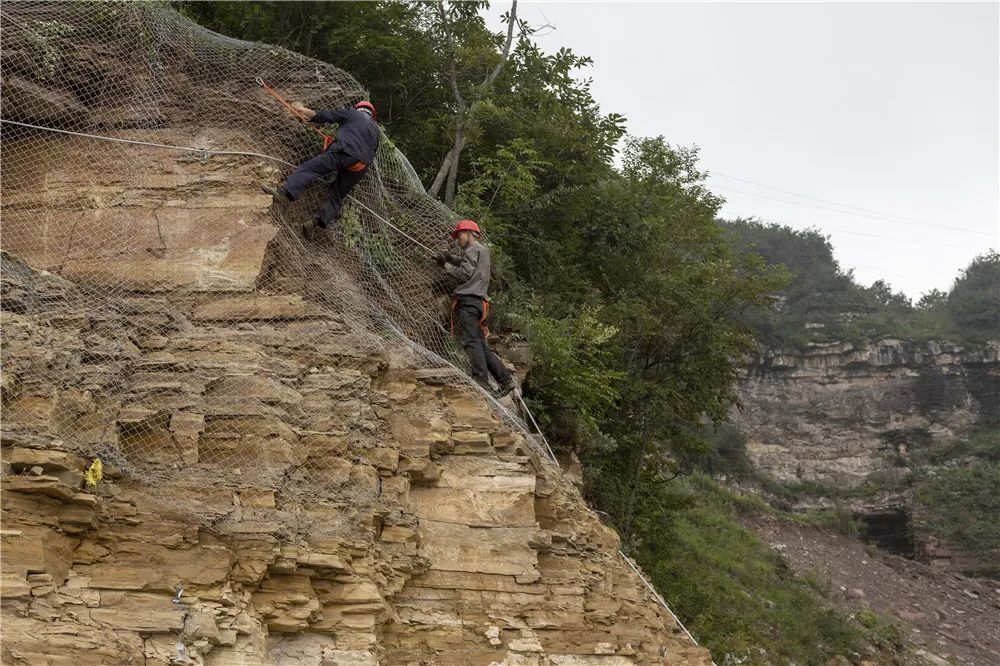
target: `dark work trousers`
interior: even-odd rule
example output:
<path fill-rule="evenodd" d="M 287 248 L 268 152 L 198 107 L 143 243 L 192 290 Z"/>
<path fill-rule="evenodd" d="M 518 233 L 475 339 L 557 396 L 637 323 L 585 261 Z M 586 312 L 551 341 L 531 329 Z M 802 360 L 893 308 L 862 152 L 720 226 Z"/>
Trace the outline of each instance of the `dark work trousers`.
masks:
<path fill-rule="evenodd" d="M 335 172 L 337 177 L 329 186 L 326 202 L 314 216 L 317 225 L 322 228 L 337 217 L 347 196 L 368 171 L 368 167 L 356 172 L 348 171 L 348 167 L 359 161 L 355 158 L 334 147 L 301 164 L 286 180 L 282 187 L 294 202 L 313 181 Z"/>
<path fill-rule="evenodd" d="M 462 342 L 470 361 L 473 378 L 481 382 L 488 382 L 489 375 L 493 376 L 500 385 L 506 384 L 511 381 L 511 376 L 500 360 L 489 348 L 484 334 L 480 327 L 479 321 L 482 315 L 482 300 L 474 296 L 463 296 L 459 295 L 456 307 L 456 318 L 459 326 Z"/>

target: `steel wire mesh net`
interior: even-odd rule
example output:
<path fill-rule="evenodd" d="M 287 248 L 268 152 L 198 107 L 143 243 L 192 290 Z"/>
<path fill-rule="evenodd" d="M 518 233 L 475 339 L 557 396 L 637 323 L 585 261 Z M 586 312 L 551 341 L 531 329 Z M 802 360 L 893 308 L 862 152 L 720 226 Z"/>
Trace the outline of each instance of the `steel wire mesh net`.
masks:
<path fill-rule="evenodd" d="M 138 480 L 186 479 L 272 487 L 291 497 L 326 498 L 355 508 L 373 500 L 375 485 L 334 461 L 376 445 L 371 363 L 378 356 L 406 356 L 436 382 L 466 384 L 463 354 L 446 333 L 441 276 L 425 248 L 442 248 L 456 217 L 425 192 L 405 158 L 384 135 L 374 165 L 354 191 L 337 224 L 314 242 L 303 242 L 297 227 L 318 208 L 326 187 L 316 186 L 295 203 L 280 208 L 258 190 L 259 181 L 275 182 L 321 148 L 320 137 L 291 118 L 256 82 L 258 76 L 289 99 L 317 108 L 340 108 L 366 97 L 361 84 L 336 67 L 272 46 L 226 38 L 202 28 L 162 4 L 18 2 L 2 6 L 2 206 L 5 438 L 14 443 L 42 437 L 88 457 L 97 456 Z M 515 415 L 494 402 L 497 415 L 516 427 Z"/>

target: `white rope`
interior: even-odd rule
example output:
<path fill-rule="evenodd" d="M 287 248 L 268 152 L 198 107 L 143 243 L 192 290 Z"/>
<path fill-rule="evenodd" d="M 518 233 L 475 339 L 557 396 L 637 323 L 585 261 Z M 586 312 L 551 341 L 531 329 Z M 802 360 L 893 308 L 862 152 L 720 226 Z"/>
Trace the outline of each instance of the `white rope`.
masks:
<path fill-rule="evenodd" d="M 653 595 L 655 600 L 663 607 L 688 638 L 698 647 L 699 643 L 687 629 L 645 575 L 620 548 L 618 553 Z M 534 427 L 544 443 L 552 462 L 558 466 L 558 462 L 545 436 L 523 398 L 518 393 L 517 398 Z M 713 660 L 711 665 L 716 666 Z"/>
<path fill-rule="evenodd" d="M 700 644 L 697 641 L 673 612 L 659 593 L 654 587 L 644 574 L 622 550 L 618 551 L 622 558 L 646 586 L 660 604 L 668 613 L 689 639 L 697 646 Z M 716 666 L 714 660 L 711 661 L 712 666 Z"/>
<path fill-rule="evenodd" d="M 349 194 L 347 197 L 376 217 L 385 224 L 396 231 L 416 245 L 428 252 L 433 257 L 436 253 L 436 252 L 397 227 L 374 211 L 368 206 Z"/>
<path fill-rule="evenodd" d="M 0 118 L 0 122 L 33 129 L 106 141 L 196 153 L 206 157 L 210 155 L 228 155 L 252 157 L 268 160 L 294 167 L 294 164 L 273 156 L 254 152 L 219 150 L 204 148 L 180 146 L 112 137 L 47 127 Z M 690 640 L 697 646 L 698 642 L 673 612 L 651 583 L 624 552 L 619 549 L 618 553 L 654 596 L 655 600 L 662 606 Z M 366 210 L 386 225 L 433 256 L 436 252 L 396 226 L 365 204 L 349 194 L 350 199 Z M 516 394 L 517 398 L 542 441 L 551 461 L 558 467 L 558 461 L 547 439 L 535 418 L 520 394 Z"/>
<path fill-rule="evenodd" d="M 534 427 L 536 432 L 541 438 L 547 450 L 549 456 L 552 461 L 558 465 L 558 461 L 542 430 L 538 424 L 530 410 L 519 393 L 516 396 Z"/>
<path fill-rule="evenodd" d="M 296 165 L 275 157 L 254 152 L 216 150 L 205 148 L 187 147 L 165 144 L 98 135 L 54 128 L 15 121 L 0 118 L 0 123 L 5 123 L 33 129 L 100 140 L 129 144 L 192 152 L 205 156 L 212 155 L 234 155 L 255 157 L 270 160 L 290 166 Z"/>

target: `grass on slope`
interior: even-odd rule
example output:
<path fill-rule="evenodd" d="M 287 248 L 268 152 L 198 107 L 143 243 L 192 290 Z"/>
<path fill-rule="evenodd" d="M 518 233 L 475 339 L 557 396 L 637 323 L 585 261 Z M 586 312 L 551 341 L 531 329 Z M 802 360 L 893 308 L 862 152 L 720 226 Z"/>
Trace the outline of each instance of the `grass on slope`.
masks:
<path fill-rule="evenodd" d="M 824 664 L 836 656 L 856 661 L 877 646 L 876 663 L 895 663 L 895 653 L 902 648 L 898 629 L 877 617 L 850 617 L 835 609 L 823 595 L 823 589 L 796 578 L 781 557 L 736 521 L 737 512 L 773 511 L 762 499 L 733 494 L 702 474 L 683 480 L 679 491 L 690 495 L 694 501 L 691 507 L 679 512 L 670 532 L 654 543 L 646 543 L 638 548 L 637 558 L 688 627 L 711 651 L 718 664 Z"/>

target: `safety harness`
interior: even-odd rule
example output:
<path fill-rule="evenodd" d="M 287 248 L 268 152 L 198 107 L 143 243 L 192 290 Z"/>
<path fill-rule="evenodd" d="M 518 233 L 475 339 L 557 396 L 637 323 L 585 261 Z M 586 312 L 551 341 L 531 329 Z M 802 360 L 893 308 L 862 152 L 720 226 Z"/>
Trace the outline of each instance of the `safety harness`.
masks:
<path fill-rule="evenodd" d="M 489 302 L 485 299 L 481 299 L 482 307 L 482 314 L 478 322 L 479 327 L 484 336 L 488 338 L 490 333 L 488 327 L 485 323 L 489 312 Z M 455 337 L 455 312 L 459 301 L 460 295 L 452 295 L 450 314 L 450 332 L 452 337 Z"/>

